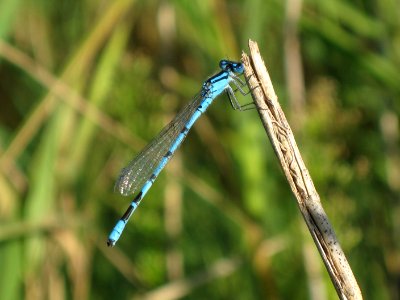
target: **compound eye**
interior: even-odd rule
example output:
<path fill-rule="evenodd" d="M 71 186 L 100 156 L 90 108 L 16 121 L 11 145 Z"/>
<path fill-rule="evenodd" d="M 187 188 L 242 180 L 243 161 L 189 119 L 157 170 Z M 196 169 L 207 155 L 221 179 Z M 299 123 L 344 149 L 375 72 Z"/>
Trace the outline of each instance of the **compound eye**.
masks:
<path fill-rule="evenodd" d="M 244 67 L 242 63 L 236 63 L 238 64 L 234 64 L 232 67 L 234 72 L 237 73 L 242 74 L 244 71 Z"/>
<path fill-rule="evenodd" d="M 226 60 L 221 60 L 219 64 L 220 69 L 225 70 L 227 70 L 229 68 L 230 64 L 230 62 Z"/>

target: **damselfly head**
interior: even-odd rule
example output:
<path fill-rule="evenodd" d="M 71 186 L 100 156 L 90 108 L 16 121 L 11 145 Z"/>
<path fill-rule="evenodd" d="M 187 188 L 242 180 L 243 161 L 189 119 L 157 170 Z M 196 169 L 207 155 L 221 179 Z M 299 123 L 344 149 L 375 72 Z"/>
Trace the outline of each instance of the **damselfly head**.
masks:
<path fill-rule="evenodd" d="M 227 60 L 221 60 L 219 64 L 220 68 L 225 71 L 230 71 L 238 74 L 242 74 L 244 71 L 244 67 L 242 63 L 238 62 L 231 61 Z"/>

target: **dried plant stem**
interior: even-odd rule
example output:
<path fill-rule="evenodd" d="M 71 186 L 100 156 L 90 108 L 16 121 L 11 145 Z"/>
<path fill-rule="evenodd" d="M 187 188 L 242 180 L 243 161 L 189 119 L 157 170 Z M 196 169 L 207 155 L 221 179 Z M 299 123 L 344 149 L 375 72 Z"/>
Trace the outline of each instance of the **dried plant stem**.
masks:
<path fill-rule="evenodd" d="M 258 46 L 254 41 L 249 41 L 250 59 L 244 52 L 242 58 L 245 68 L 245 73 L 251 92 L 253 98 L 264 126 L 290 186 L 297 200 L 300 210 L 327 269 L 340 299 L 362 299 L 362 295 L 351 269 L 337 239 L 333 229 L 321 204 L 320 199 L 309 173 L 303 161 L 296 143 L 291 129 L 280 106 L 267 70 L 259 52 Z"/>

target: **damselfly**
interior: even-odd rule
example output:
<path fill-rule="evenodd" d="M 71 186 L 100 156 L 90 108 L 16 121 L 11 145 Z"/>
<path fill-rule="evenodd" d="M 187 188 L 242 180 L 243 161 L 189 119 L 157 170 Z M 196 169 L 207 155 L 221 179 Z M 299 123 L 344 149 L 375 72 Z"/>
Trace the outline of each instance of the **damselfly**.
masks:
<path fill-rule="evenodd" d="M 242 88 L 245 84 L 238 76 L 242 75 L 244 71 L 242 63 L 225 60 L 221 60 L 219 64 L 221 71 L 208 79 L 204 82 L 200 91 L 156 137 L 124 168 L 123 168 L 115 185 L 115 189 L 122 195 L 127 196 L 135 193 L 138 188 L 141 188 L 124 214 L 115 226 L 109 236 L 107 243 L 108 246 L 114 246 L 120 237 L 129 219 L 144 197 L 153 184 L 155 180 L 187 135 L 188 132 L 198 118 L 202 115 L 217 96 L 224 92 L 226 92 L 234 109 L 241 109 L 240 105 L 236 99 L 231 84 L 243 94 L 245 94 Z"/>

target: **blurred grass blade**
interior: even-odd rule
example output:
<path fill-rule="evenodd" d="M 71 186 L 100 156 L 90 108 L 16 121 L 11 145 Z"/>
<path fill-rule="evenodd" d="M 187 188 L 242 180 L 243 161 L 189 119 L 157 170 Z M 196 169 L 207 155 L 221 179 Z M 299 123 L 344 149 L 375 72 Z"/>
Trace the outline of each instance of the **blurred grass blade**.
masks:
<path fill-rule="evenodd" d="M 0 3 L 0 39 L 3 39 L 7 37 L 12 26 L 14 22 L 14 20 L 17 15 L 18 10 L 19 6 L 22 1 L 18 0 L 2 0 Z"/>

